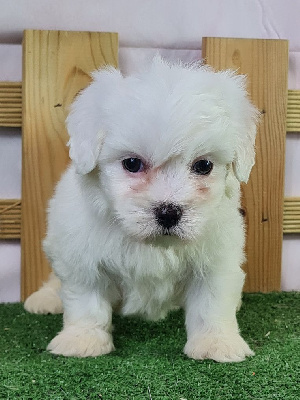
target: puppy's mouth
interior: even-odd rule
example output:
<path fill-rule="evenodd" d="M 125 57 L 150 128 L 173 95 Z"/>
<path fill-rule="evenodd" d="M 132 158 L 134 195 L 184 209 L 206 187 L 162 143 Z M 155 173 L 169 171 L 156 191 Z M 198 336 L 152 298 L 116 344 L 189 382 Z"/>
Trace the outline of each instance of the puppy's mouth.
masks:
<path fill-rule="evenodd" d="M 159 230 L 152 234 L 152 235 L 145 239 L 145 242 L 155 246 L 164 247 L 171 247 L 175 245 L 178 246 L 181 242 L 182 244 L 186 241 L 185 240 L 182 235 L 177 234 L 177 233 L 170 229 L 164 229 L 163 231 Z"/>
<path fill-rule="evenodd" d="M 163 236 L 179 236 L 174 232 L 173 231 L 173 230 L 168 229 L 164 229 L 162 233 Z"/>
<path fill-rule="evenodd" d="M 165 228 L 159 227 L 154 235 L 154 237 L 158 239 L 160 238 L 164 238 L 168 241 L 176 240 L 177 241 L 185 241 L 186 237 L 186 234 L 181 227 L 177 225 L 177 226 L 169 228 Z"/>

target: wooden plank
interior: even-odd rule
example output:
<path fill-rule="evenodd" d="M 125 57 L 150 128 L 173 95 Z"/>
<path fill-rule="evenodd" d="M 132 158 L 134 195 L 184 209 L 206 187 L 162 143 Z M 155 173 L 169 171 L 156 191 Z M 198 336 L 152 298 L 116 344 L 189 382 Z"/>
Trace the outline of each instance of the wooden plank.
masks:
<path fill-rule="evenodd" d="M 208 64 L 219 70 L 229 68 L 238 70 L 238 73 L 247 74 L 249 79 L 249 91 L 254 102 L 262 112 L 262 119 L 259 129 L 256 144 L 256 164 L 252 172 L 250 181 L 243 189 L 244 207 L 248 224 L 248 238 L 246 246 L 247 260 L 245 267 L 247 275 L 245 291 L 265 292 L 280 290 L 281 278 L 281 264 L 283 224 L 282 220 L 283 210 L 284 168 L 286 125 L 288 55 L 288 42 L 283 40 L 228 39 L 223 38 L 203 38 L 203 56 Z"/>
<path fill-rule="evenodd" d="M 0 239 L 5 240 L 20 239 L 21 221 L 21 199 L 0 199 Z"/>
<path fill-rule="evenodd" d="M 283 233 L 287 234 L 290 233 L 300 233 L 300 198 L 286 198 L 284 204 L 283 225 Z"/>
<path fill-rule="evenodd" d="M 28 30 L 24 32 L 23 43 L 23 153 L 22 180 L 22 222 L 21 233 L 22 255 L 22 281 L 21 296 L 23 300 L 40 286 L 43 280 L 47 279 L 49 272 L 49 267 L 41 248 L 41 242 L 45 234 L 45 212 L 47 203 L 53 192 L 54 185 L 60 177 L 68 162 L 68 151 L 66 144 L 68 138 L 64 123 L 70 105 L 76 94 L 90 83 L 90 72 L 106 64 L 117 66 L 118 62 L 118 37 L 116 33 L 49 31 Z"/>
<path fill-rule="evenodd" d="M 0 127 L 22 127 L 22 82 L 0 82 Z"/>
<path fill-rule="evenodd" d="M 287 132 L 300 132 L 300 90 L 289 90 L 288 93 L 287 115 L 287 126 L 286 128 Z"/>

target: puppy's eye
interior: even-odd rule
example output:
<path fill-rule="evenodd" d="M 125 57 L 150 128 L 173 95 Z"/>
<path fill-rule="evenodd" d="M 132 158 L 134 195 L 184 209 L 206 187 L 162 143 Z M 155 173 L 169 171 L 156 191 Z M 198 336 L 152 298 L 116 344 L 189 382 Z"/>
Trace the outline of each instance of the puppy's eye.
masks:
<path fill-rule="evenodd" d="M 211 161 L 204 159 L 197 160 L 199 161 L 194 162 L 191 169 L 193 173 L 195 173 L 199 175 L 209 175 L 213 168 L 213 164 Z"/>
<path fill-rule="evenodd" d="M 133 173 L 142 172 L 144 169 L 144 165 L 141 159 L 137 158 L 127 158 L 122 161 L 123 168 Z"/>

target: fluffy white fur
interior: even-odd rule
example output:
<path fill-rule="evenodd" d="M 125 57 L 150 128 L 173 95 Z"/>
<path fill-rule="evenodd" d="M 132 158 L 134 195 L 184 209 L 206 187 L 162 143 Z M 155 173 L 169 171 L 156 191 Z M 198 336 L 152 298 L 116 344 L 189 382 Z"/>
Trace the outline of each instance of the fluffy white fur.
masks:
<path fill-rule="evenodd" d="M 73 104 L 67 123 L 72 163 L 59 182 L 49 206 L 48 227 L 44 248 L 56 275 L 25 302 L 26 309 L 35 312 L 61 312 L 62 306 L 58 294 L 61 280 L 60 294 L 64 311 L 64 329 L 50 342 L 48 349 L 53 353 L 79 357 L 104 355 L 114 349 L 111 331 L 112 311 L 116 310 L 124 315 L 138 314 L 152 320 L 164 318 L 171 309 L 179 306 L 185 308 L 187 341 L 184 351 L 186 355 L 195 359 L 210 358 L 221 362 L 242 360 L 253 353 L 239 334 L 236 313 L 244 281 L 241 265 L 244 261 L 244 224 L 239 212 L 240 182 L 247 182 L 253 164 L 257 111 L 248 99 L 245 87 L 245 78 L 230 71 L 216 72 L 205 66 L 169 65 L 157 56 L 147 70 L 133 76 L 125 77 L 116 69 L 106 68 L 93 73 L 93 83 L 79 95 Z M 162 204 L 174 204 L 182 209 L 182 216 L 174 226 L 167 228 L 160 226 L 154 210 Z M 126 171 L 121 161 L 129 158 L 141 158 L 145 169 L 137 173 Z M 210 160 L 213 164 L 212 173 L 205 175 L 197 174 L 192 168 L 198 159 Z"/>

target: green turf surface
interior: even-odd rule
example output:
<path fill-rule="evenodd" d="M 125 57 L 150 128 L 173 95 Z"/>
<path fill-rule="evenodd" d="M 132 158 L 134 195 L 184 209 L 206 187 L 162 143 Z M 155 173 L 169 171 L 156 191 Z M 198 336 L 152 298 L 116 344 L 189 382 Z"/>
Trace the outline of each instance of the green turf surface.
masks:
<path fill-rule="evenodd" d="M 22 304 L 12 304 L 0 305 L 0 399 L 101 399 L 160 400 L 165 399 L 178 400 L 182 399 L 213 400 L 266 399 L 295 400 L 300 399 L 300 344 L 299 336 L 300 316 L 300 293 L 283 293 L 279 294 L 245 294 L 243 305 L 238 315 L 240 327 L 244 337 L 257 355 L 239 364 L 220 364 L 208 360 L 200 362 L 188 359 L 182 352 L 185 341 L 184 319 L 181 311 L 172 313 L 166 320 L 159 323 L 149 323 L 136 318 L 114 318 L 114 341 L 117 350 L 112 354 L 97 358 L 79 359 L 51 355 L 45 351 L 47 344 L 62 326 L 62 317 L 49 315 L 44 316 L 32 315 L 24 311 Z"/>

